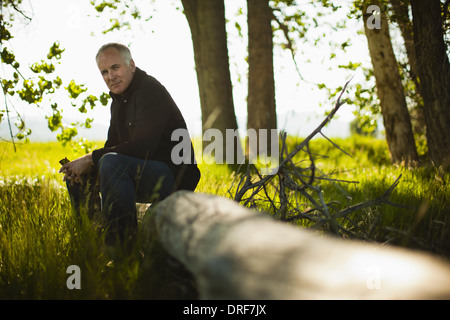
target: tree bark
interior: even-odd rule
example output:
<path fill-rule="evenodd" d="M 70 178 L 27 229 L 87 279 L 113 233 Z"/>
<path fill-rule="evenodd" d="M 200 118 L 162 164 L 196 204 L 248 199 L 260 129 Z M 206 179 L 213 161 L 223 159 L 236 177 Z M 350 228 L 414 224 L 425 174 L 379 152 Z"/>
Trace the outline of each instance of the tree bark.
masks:
<path fill-rule="evenodd" d="M 430 255 L 402 249 L 336 238 L 318 237 L 314 233 L 277 221 L 261 212 L 250 210 L 229 199 L 203 194 L 180 191 L 159 203 L 154 210 L 147 214 L 141 228 L 149 238 L 156 237 L 169 255 L 175 258 L 194 276 L 200 299 L 249 299 L 253 300 L 268 299 L 450 299 L 450 264 Z"/>
<path fill-rule="evenodd" d="M 418 69 L 424 103 L 427 141 L 430 157 L 433 163 L 438 166 L 442 165 L 447 171 L 450 166 L 450 65 L 446 45 L 444 41 L 442 23 L 440 0 L 435 0 L 423 1 L 411 0 L 413 18 L 414 38 L 416 46 L 416 52 L 418 63 Z"/>
<path fill-rule="evenodd" d="M 276 129 L 277 125 L 274 76 L 273 63 L 273 39 L 271 22 L 272 18 L 272 13 L 268 0 L 247 0 L 248 16 L 248 49 L 249 53 L 248 62 L 249 66 L 248 81 L 248 91 L 247 108 L 248 112 L 247 129 L 255 129 L 258 134 L 260 129 Z M 269 135 L 267 141 L 270 146 L 270 137 Z M 263 154 L 265 150 L 260 150 Z"/>
<path fill-rule="evenodd" d="M 394 54 L 389 33 L 388 21 L 385 14 L 381 11 L 381 28 L 369 29 L 368 20 L 372 14 L 367 14 L 367 4 L 364 9 L 363 20 L 375 77 L 378 96 L 380 100 L 382 114 L 386 137 L 392 163 L 398 163 L 405 162 L 406 165 L 412 164 L 418 160 L 418 156 L 415 144 L 410 117 L 407 107 L 397 61 Z M 382 7 L 378 1 L 371 1 L 371 3 Z"/>
<path fill-rule="evenodd" d="M 226 150 L 225 145 L 226 129 L 237 130 L 237 124 L 233 100 L 231 78 L 230 80 L 229 61 L 225 23 L 225 10 L 223 0 L 182 0 L 185 14 L 191 30 L 198 83 L 202 113 L 202 124 L 203 132 L 210 128 L 214 128 L 220 130 L 224 141 L 223 150 Z"/>
<path fill-rule="evenodd" d="M 394 13 L 394 17 L 399 26 L 405 45 L 406 52 L 408 60 L 410 67 L 410 75 L 411 79 L 415 82 L 418 87 L 419 84 L 418 80 L 417 61 L 415 49 L 413 29 L 412 23 L 409 17 L 409 11 L 408 0 L 390 0 Z"/>
<path fill-rule="evenodd" d="M 420 97 L 417 102 L 417 107 L 410 112 L 411 119 L 415 120 L 412 125 L 415 132 L 421 134 L 425 133 L 424 107 L 423 105 L 420 81 L 418 77 L 417 62 L 417 57 L 415 49 L 413 29 L 412 21 L 409 16 L 409 0 L 390 0 L 394 13 L 394 20 L 398 23 L 404 42 L 410 70 L 409 71 L 409 75 L 412 81 L 414 82 L 417 95 Z"/>

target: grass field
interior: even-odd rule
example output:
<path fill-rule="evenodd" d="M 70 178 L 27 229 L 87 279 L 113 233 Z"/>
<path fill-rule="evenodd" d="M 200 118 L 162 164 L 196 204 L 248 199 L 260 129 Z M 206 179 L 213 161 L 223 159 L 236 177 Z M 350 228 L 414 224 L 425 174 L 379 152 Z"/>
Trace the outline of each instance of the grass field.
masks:
<path fill-rule="evenodd" d="M 103 251 L 101 242 L 87 220 L 80 226 L 73 217 L 67 193 L 60 174 L 58 161 L 66 156 L 71 160 L 80 154 L 55 142 L 17 145 L 17 153 L 9 143 L 0 143 L 0 299 L 110 299 L 123 298 L 156 299 L 170 296 L 163 284 L 157 281 L 166 270 L 154 267 L 160 262 L 157 254 L 144 264 L 141 254 L 134 254 L 113 265 Z M 316 160 L 316 166 L 323 173 L 333 173 L 333 178 L 354 181 L 358 183 L 320 182 L 327 201 L 336 200 L 343 204 L 354 204 L 379 197 L 402 174 L 401 181 L 391 196 L 390 201 L 404 206 L 404 208 L 387 205 L 368 208 L 354 214 L 351 220 L 358 222 L 350 228 L 359 229 L 367 228 L 377 222 L 372 239 L 377 242 L 423 250 L 450 257 L 450 200 L 450 175 L 432 167 L 422 167 L 411 169 L 391 165 L 385 142 L 371 138 L 354 137 L 333 140 L 353 157 L 348 157 L 325 140 L 314 140 L 311 146 L 312 152 L 327 156 Z M 234 175 L 224 166 L 201 164 L 202 177 L 197 191 L 229 197 Z M 71 265 L 78 265 L 82 271 L 82 290 L 68 290 L 66 283 L 69 275 L 65 270 Z M 300 228 L 308 228 L 308 221 L 298 220 L 294 223 Z M 289 145 L 295 144 L 295 138 L 289 138 Z"/>

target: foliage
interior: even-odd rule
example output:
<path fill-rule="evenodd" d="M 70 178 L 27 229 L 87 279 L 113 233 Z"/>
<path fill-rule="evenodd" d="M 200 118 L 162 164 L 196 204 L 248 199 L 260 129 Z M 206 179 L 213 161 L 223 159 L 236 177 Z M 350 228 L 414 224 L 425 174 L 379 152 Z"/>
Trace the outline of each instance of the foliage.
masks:
<path fill-rule="evenodd" d="M 5 103 L 4 109 L 0 110 L 0 120 L 7 118 L 13 143 L 15 139 L 27 141 L 32 131 L 26 127 L 25 121 L 20 114 L 16 113 L 18 120 L 15 124 L 18 132 L 14 135 L 10 123 L 11 113 L 14 106 L 10 97 L 16 96 L 21 101 L 41 109 L 43 105 L 51 105 L 51 113 L 46 117 L 50 131 L 60 131 L 56 138 L 64 144 L 71 142 L 77 134 L 76 126 L 83 126 L 89 129 L 92 119 L 87 118 L 84 123 L 73 123 L 69 125 L 64 124 L 63 117 L 63 111 L 57 102 L 52 102 L 52 97 L 56 96 L 57 91 L 64 89 L 68 92 L 73 107 L 77 107 L 80 113 L 88 112 L 87 105 L 92 110 L 100 102 L 103 106 L 107 105 L 109 96 L 104 92 L 99 98 L 87 93 L 87 89 L 84 84 L 78 85 L 73 79 L 65 87 L 62 79 L 57 74 L 57 66 L 61 61 L 64 50 L 57 41 L 50 47 L 46 58 L 32 64 L 28 68 L 34 76 L 26 76 L 26 68 L 23 68 L 8 45 L 8 41 L 13 38 L 11 32 L 15 15 L 25 14 L 19 9 L 20 1 L 2 1 L 2 18 L 0 22 L 0 37 L 1 59 L 2 66 L 5 73 L 0 80 Z"/>
<path fill-rule="evenodd" d="M 103 30 L 102 33 L 104 34 L 112 32 L 119 30 L 130 30 L 132 27 L 132 22 L 141 20 L 148 21 L 152 18 L 151 14 L 148 18 L 143 18 L 142 7 L 138 8 L 133 0 L 127 1 L 125 2 L 117 0 L 91 0 L 90 3 L 99 14 L 98 17 L 105 12 L 113 13 L 114 18 L 110 18 L 107 29 Z M 150 6 L 154 4 L 155 0 L 152 0 L 146 4 Z"/>

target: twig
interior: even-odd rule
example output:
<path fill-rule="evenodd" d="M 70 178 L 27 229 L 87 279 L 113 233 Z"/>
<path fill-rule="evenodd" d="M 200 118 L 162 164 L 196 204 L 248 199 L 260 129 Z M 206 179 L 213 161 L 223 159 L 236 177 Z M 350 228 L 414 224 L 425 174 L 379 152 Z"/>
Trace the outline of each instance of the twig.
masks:
<path fill-rule="evenodd" d="M 382 204 L 388 204 L 392 205 L 392 204 L 388 199 L 388 198 L 392 192 L 399 183 L 400 179 L 402 175 L 400 173 L 400 175 L 390 187 L 383 194 L 383 195 L 378 198 L 357 204 L 349 207 L 335 214 L 335 218 L 338 218 L 343 217 L 351 213 L 365 208 L 374 206 Z"/>
<path fill-rule="evenodd" d="M 327 123 L 331 120 L 334 115 L 344 103 L 340 101 L 342 96 L 353 77 L 347 81 L 338 98 L 334 108 L 330 113 L 314 131 L 304 140 L 290 153 L 286 157 L 281 159 L 279 166 L 280 169 L 287 164 L 299 151 L 303 149 L 316 134 L 320 132 Z M 252 196 L 258 193 L 262 186 L 264 185 L 274 178 L 277 175 L 268 175 L 265 177 L 254 183 L 250 183 L 250 171 L 247 169 L 247 173 L 243 176 L 238 185 L 235 195 L 234 200 L 238 202 L 241 202 L 243 195 L 249 190 L 257 188 L 257 190 L 252 193 Z M 284 149 L 286 137 L 286 134 L 283 135 L 285 136 L 281 135 L 282 145 L 282 154 L 284 153 Z M 246 179 L 244 183 L 242 179 Z M 310 155 L 310 161 L 312 158 Z M 241 184 L 243 186 L 240 188 Z M 257 170 L 255 166 L 255 170 Z"/>
<path fill-rule="evenodd" d="M 329 224 L 331 231 L 336 235 L 340 234 L 339 233 L 339 228 L 335 220 L 331 215 L 328 209 L 328 207 L 325 203 L 323 196 L 323 192 L 322 190 L 318 188 L 316 191 L 317 192 L 319 196 L 320 202 L 322 205 L 323 211 L 325 214 L 327 221 Z"/>
<path fill-rule="evenodd" d="M 274 13 L 274 11 L 272 11 L 272 17 L 274 21 L 276 21 L 279 27 L 282 31 L 287 41 L 286 47 L 288 48 L 291 54 L 292 60 L 296 69 L 298 76 L 299 74 L 300 79 L 306 82 L 308 82 L 303 77 L 301 73 L 297 63 L 295 59 L 295 53 L 293 41 L 290 39 L 288 27 L 278 19 Z"/>
<path fill-rule="evenodd" d="M 345 154 L 352 158 L 352 155 L 351 155 L 341 148 L 335 143 L 327 137 L 321 132 L 320 133 L 321 135 L 334 146 Z"/>
<path fill-rule="evenodd" d="M 5 107 L 7 118 L 9 130 L 10 135 L 12 143 L 14 148 L 14 152 L 16 152 L 16 147 L 14 139 L 14 134 L 13 136 L 12 128 L 10 120 L 9 110 L 7 100 L 6 93 L 3 86 L 3 84 L 0 80 L 0 84 L 3 92 L 4 93 Z"/>
<path fill-rule="evenodd" d="M 288 161 L 296 154 L 305 147 L 305 146 L 314 136 L 320 132 L 333 117 L 339 109 L 345 102 L 341 102 L 340 100 L 348 85 L 352 79 L 353 77 L 347 81 L 338 98 L 334 108 L 333 109 L 317 128 L 309 135 L 298 145 L 297 145 L 291 153 L 285 158 L 284 158 L 282 162 L 281 160 L 280 167 L 282 166 Z"/>

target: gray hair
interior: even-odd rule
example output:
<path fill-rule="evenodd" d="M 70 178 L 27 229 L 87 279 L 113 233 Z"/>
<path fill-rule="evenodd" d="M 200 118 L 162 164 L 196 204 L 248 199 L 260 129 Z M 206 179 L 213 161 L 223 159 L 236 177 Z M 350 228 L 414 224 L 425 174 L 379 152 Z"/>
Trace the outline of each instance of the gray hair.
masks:
<path fill-rule="evenodd" d="M 122 44 L 118 43 L 109 43 L 104 45 L 103 45 L 98 51 L 96 55 L 96 60 L 98 63 L 98 58 L 100 54 L 107 50 L 111 48 L 114 48 L 120 52 L 128 65 L 132 59 L 132 57 L 130 49 L 126 46 Z"/>

